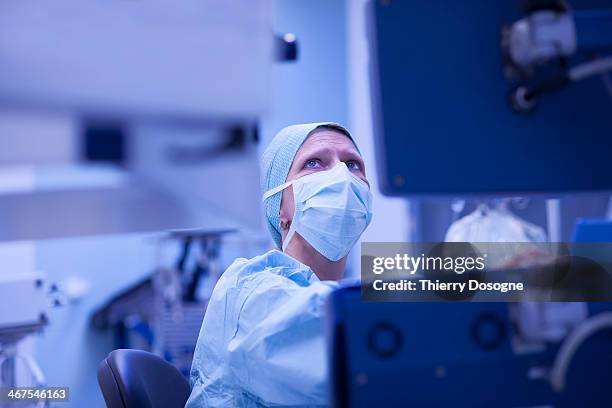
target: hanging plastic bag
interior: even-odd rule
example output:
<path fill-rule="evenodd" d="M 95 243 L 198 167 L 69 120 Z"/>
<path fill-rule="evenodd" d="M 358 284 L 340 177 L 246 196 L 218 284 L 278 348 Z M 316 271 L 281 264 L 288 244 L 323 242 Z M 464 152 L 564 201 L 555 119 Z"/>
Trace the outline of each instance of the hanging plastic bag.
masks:
<path fill-rule="evenodd" d="M 524 243 L 542 243 L 547 241 L 546 233 L 541 227 L 522 219 L 511 212 L 508 206 L 510 199 L 495 200 L 491 209 L 486 203 L 479 203 L 476 210 L 452 223 L 447 232 L 445 238 L 445 242 L 471 242 L 480 252 L 489 254 L 488 265 L 491 269 L 515 267 L 519 268 L 534 264 L 535 259 L 540 264 L 544 254 L 539 246 L 533 245 L 528 245 Z M 508 245 L 491 244 L 504 242 Z"/>

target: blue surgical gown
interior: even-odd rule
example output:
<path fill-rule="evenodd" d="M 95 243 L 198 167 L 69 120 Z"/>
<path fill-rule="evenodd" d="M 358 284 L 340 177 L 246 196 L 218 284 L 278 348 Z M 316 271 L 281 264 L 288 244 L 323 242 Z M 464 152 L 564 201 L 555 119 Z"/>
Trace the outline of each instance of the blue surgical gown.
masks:
<path fill-rule="evenodd" d="M 325 299 L 339 284 L 332 281 L 320 281 L 310 268 L 278 250 L 273 250 L 249 260 L 242 258 L 236 260 L 223 274 L 216 285 L 208 305 L 195 351 L 191 373 L 192 390 L 186 408 L 225 407 L 298 406 L 302 407 L 327 405 L 327 369 L 322 321 Z"/>

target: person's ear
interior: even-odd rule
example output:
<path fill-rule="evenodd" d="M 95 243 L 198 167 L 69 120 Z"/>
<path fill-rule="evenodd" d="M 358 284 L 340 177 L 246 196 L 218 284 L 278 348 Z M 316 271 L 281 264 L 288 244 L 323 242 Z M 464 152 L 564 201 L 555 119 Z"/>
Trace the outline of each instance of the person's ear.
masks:
<path fill-rule="evenodd" d="M 295 209 L 294 205 L 293 186 L 290 186 L 284 190 L 283 190 L 282 194 L 280 210 L 280 229 L 281 235 L 284 241 L 292 222 Z"/>

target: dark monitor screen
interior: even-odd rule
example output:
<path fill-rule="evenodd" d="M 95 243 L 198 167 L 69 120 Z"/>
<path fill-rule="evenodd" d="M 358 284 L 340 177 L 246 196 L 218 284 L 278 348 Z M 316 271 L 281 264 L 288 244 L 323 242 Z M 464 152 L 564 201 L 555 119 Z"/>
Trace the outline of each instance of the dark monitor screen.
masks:
<path fill-rule="evenodd" d="M 370 11 L 370 32 L 373 106 L 381 189 L 388 195 L 427 195 L 562 192 L 612 190 L 612 85 L 612 79 L 595 76 L 542 96 L 531 113 L 517 113 L 511 109 L 507 95 L 522 82 L 505 78 L 501 38 L 502 27 L 524 17 L 519 1 L 462 0 L 412 0 L 408 1 L 372 1 Z M 612 8 L 612 1 L 569 1 L 574 10 Z M 570 57 L 567 61 L 557 61 L 539 68 L 540 75 L 561 70 L 560 64 L 574 65 L 591 56 Z"/>

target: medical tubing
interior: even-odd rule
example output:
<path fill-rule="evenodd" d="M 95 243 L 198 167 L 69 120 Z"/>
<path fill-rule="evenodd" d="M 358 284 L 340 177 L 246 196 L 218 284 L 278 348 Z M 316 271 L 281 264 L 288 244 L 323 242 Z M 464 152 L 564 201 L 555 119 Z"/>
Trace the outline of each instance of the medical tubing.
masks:
<path fill-rule="evenodd" d="M 567 370 L 576 352 L 583 342 L 587 340 L 590 336 L 603 329 L 612 328 L 612 312 L 605 312 L 592 317 L 584 321 L 569 334 L 562 344 L 556 356 L 549 376 L 549 380 L 553 389 L 558 392 L 562 391 L 565 386 Z"/>
<path fill-rule="evenodd" d="M 570 69 L 568 75 L 569 78 L 574 82 L 579 81 L 591 76 L 604 73 L 608 71 L 612 70 L 612 57 L 605 57 L 603 58 L 599 58 L 577 66 Z"/>

